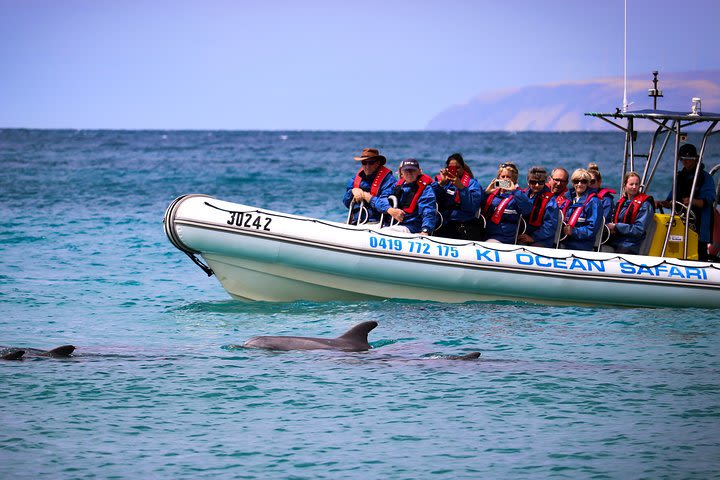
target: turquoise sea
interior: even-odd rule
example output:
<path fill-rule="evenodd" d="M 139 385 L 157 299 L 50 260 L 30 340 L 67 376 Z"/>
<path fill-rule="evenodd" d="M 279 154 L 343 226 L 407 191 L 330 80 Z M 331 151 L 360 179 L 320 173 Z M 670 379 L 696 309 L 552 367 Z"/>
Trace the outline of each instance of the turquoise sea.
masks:
<path fill-rule="evenodd" d="M 365 147 L 379 147 L 392 165 L 411 155 L 433 174 L 450 153 L 461 151 L 479 178 L 490 180 L 500 162 L 514 160 L 524 173 L 530 165 L 580 167 L 597 161 L 609 186 L 618 186 L 622 140 L 620 133 L 240 132 L 222 131 L 62 131 L 0 129 L 0 344 L 44 348 L 70 343 L 77 347 L 74 358 L 0 361 L 0 478 L 28 478 L 415 479 L 505 478 L 720 479 L 720 312 L 700 309 L 647 309 L 554 307 L 517 303 L 447 304 L 393 301 L 346 303 L 242 303 L 234 300 L 166 240 L 161 223 L 165 208 L 180 194 L 199 193 L 287 212 L 336 220 L 345 218 L 340 200 L 346 182 L 358 166 L 352 159 Z M 337 336 L 356 323 L 373 319 L 380 324 L 369 336 L 374 349 L 363 353 L 319 352 L 274 353 L 233 348 L 253 335 Z M 483 353 L 479 361 L 452 361 L 442 357 L 476 350 Z M 666 192 L 671 178 L 667 169 L 658 174 L 657 191 Z M 720 163 L 720 150 L 710 145 L 710 164 Z"/>

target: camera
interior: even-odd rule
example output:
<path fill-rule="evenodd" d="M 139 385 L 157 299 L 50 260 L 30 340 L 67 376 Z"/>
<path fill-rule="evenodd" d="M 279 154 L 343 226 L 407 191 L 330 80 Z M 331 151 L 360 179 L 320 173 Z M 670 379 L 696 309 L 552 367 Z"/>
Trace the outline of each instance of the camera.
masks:
<path fill-rule="evenodd" d="M 447 168 L 448 175 L 449 174 L 454 177 L 457 177 L 457 166 L 453 165 L 449 166 Z"/>
<path fill-rule="evenodd" d="M 496 180 L 495 183 L 495 187 L 497 188 L 506 189 L 506 190 L 511 188 L 513 183 L 509 180 Z"/>

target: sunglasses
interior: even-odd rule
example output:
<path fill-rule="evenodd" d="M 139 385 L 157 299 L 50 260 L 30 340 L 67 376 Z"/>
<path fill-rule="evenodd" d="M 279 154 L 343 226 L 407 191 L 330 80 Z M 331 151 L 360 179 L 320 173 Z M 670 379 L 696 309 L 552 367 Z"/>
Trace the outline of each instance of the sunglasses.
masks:
<path fill-rule="evenodd" d="M 516 166 L 512 163 L 503 163 L 499 165 L 499 168 L 503 169 L 504 168 L 508 168 L 513 170 L 517 172 L 518 170 Z"/>
<path fill-rule="evenodd" d="M 589 184 L 594 185 L 598 182 L 597 181 L 596 179 L 592 179 L 589 183 Z"/>
<path fill-rule="evenodd" d="M 378 161 L 376 160 L 363 160 L 362 159 L 361 164 L 365 166 L 366 165 L 373 165 Z"/>
<path fill-rule="evenodd" d="M 586 179 L 576 179 L 578 180 L 573 180 L 572 184 L 588 184 L 588 180 Z"/>
<path fill-rule="evenodd" d="M 568 183 L 568 180 L 566 179 L 562 179 L 552 178 L 553 181 L 557 183 Z"/>
<path fill-rule="evenodd" d="M 529 180 L 528 183 L 530 185 L 542 185 L 544 182 L 536 180 Z"/>

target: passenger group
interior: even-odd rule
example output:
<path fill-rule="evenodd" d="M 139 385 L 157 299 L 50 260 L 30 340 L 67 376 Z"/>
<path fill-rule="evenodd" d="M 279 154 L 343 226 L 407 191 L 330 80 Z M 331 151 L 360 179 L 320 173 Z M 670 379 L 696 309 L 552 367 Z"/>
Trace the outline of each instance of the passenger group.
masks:
<path fill-rule="evenodd" d="M 417 159 L 409 158 L 401 162 L 396 177 L 386 165 L 386 159 L 377 149 L 365 148 L 359 157 L 353 157 L 363 165 L 348 182 L 343 202 L 350 209 L 348 220 L 352 223 L 381 223 L 383 229 L 450 238 L 590 251 L 599 246 L 599 238 L 606 232 L 605 249 L 621 253 L 639 253 L 656 207 L 671 205 L 672 191 L 664 202 L 655 202 L 653 198 L 641 192 L 641 176 L 635 172 L 629 172 L 624 176 L 620 197 L 615 201 L 615 190 L 602 187 L 602 176 L 596 163 L 590 163 L 587 169 L 577 169 L 571 175 L 563 168 L 555 168 L 549 176 L 543 167 L 533 166 L 527 172 L 525 189 L 518 184 L 519 170 L 513 162 L 506 162 L 499 165 L 495 178 L 483 188 L 460 153 L 454 153 L 447 158 L 445 165 L 434 178 L 423 172 Z M 707 259 L 707 243 L 710 237 L 715 188 L 712 176 L 701 169 L 692 206 L 699 229 L 701 260 Z M 675 200 L 687 204 L 698 157 L 694 145 L 684 144 L 679 151 L 685 169 L 679 172 Z"/>

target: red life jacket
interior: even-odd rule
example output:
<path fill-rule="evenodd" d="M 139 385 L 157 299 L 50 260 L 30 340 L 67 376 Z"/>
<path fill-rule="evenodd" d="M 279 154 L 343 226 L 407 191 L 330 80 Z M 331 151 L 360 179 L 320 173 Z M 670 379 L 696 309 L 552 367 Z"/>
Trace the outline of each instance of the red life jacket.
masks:
<path fill-rule="evenodd" d="M 463 172 L 463 177 L 462 175 L 461 181 L 462 185 L 466 188 L 468 187 L 471 179 L 470 175 L 466 172 Z M 455 198 L 455 202 L 456 204 L 460 204 L 460 191 L 456 190 Z"/>
<path fill-rule="evenodd" d="M 495 209 L 490 217 L 490 221 L 496 224 L 500 223 L 505 210 L 510 202 L 515 197 L 511 194 L 502 200 Z M 492 203 L 495 197 L 500 189 L 496 189 L 488 196 L 483 210 L 486 216 L 489 214 L 492 207 Z"/>
<path fill-rule="evenodd" d="M 470 175 L 466 172 L 463 172 L 463 177 L 462 175 L 461 181 L 462 185 L 467 188 L 469 185 L 471 179 Z M 455 203 L 458 204 L 460 203 L 460 195 L 459 190 L 457 190 L 455 196 Z M 436 175 L 435 179 L 439 184 L 442 180 L 442 179 L 441 175 Z"/>
<path fill-rule="evenodd" d="M 616 209 L 613 221 L 615 223 L 620 223 L 633 224 L 635 221 L 639 212 L 643 202 L 649 199 L 652 200 L 650 196 L 639 192 L 630 203 L 623 216 L 622 220 L 620 220 L 620 212 L 624 204 L 628 199 L 627 197 L 623 196 L 618 203 Z"/>
<path fill-rule="evenodd" d="M 562 194 L 561 194 L 556 197 L 556 202 L 558 206 L 559 209 L 565 214 L 569 206 L 570 206 L 572 202 L 566 197 Z"/>
<path fill-rule="evenodd" d="M 600 190 L 596 194 L 598 198 L 603 199 L 606 195 L 611 194 L 616 194 L 616 191 L 612 189 L 606 188 L 604 188 Z"/>
<path fill-rule="evenodd" d="M 548 202 L 552 199 L 553 195 L 550 191 L 544 191 L 535 197 L 532 210 L 528 218 L 528 224 L 532 226 L 537 227 L 541 226 L 543 218 Z"/>
<path fill-rule="evenodd" d="M 417 190 L 409 206 L 403 209 L 404 213 L 412 214 L 416 210 L 418 201 L 422 193 L 426 187 L 432 183 L 433 179 L 427 175 L 423 174 L 416 181 L 417 186 Z M 396 183 L 396 188 L 401 186 L 406 182 L 402 179 Z"/>
<path fill-rule="evenodd" d="M 578 221 L 585 207 L 592 198 L 597 195 L 594 193 L 590 193 L 587 197 L 583 205 L 575 209 L 571 215 L 570 219 L 568 220 L 567 225 L 571 227 L 574 227 Z"/>
<path fill-rule="evenodd" d="M 381 185 L 384 179 L 387 175 L 391 173 L 391 170 L 384 166 L 381 166 L 379 170 L 377 171 L 369 192 L 373 196 L 377 196 Z M 355 180 L 354 178 L 353 188 L 359 188 L 362 181 L 360 174 L 364 170 L 360 169 L 356 175 Z"/>

